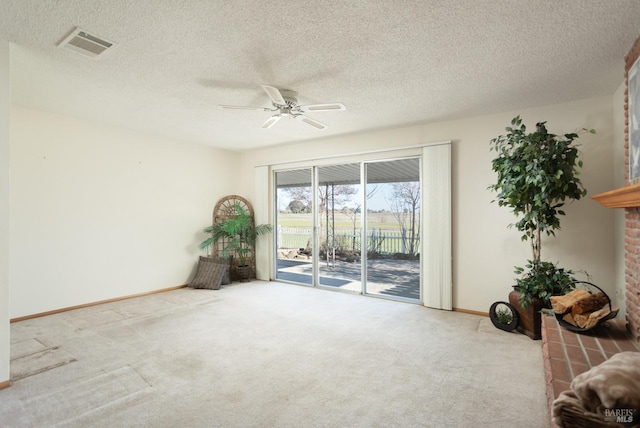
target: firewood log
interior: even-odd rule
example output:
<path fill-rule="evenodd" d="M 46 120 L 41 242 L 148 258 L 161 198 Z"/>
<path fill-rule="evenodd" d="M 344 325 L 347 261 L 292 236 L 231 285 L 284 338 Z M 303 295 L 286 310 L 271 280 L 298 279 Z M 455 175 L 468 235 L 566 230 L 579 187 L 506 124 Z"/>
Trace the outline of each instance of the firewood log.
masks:
<path fill-rule="evenodd" d="M 606 316 L 611 312 L 608 305 L 596 311 L 587 312 L 580 314 L 573 314 L 573 318 L 575 322 L 578 327 L 586 329 L 591 328 L 597 324 L 599 320 Z"/>
<path fill-rule="evenodd" d="M 559 296 L 554 296 L 550 297 L 550 301 L 553 309 L 557 314 L 563 314 L 571 310 L 574 303 L 578 300 L 583 297 L 589 296 L 591 294 L 587 291 L 582 289 L 576 289 L 565 295 Z"/>
<path fill-rule="evenodd" d="M 566 322 L 575 326 L 577 326 L 577 325 L 571 313 L 570 312 L 566 314 L 565 314 L 562 319 Z"/>
<path fill-rule="evenodd" d="M 586 296 L 576 301 L 573 305 L 571 311 L 573 315 L 582 314 L 586 312 L 590 312 L 598 310 L 607 305 L 609 301 L 602 291 L 597 293 L 589 296 Z"/>

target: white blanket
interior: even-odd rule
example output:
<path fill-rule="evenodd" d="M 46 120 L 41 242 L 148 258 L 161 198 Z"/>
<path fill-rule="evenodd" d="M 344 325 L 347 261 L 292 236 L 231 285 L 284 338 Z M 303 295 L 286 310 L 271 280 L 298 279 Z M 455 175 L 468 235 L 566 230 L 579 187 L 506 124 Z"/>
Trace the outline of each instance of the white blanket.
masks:
<path fill-rule="evenodd" d="M 570 390 L 562 392 L 553 404 L 553 415 L 555 423 L 560 427 L 564 426 L 561 416 L 562 407 L 568 407 L 586 413 L 602 415 L 602 420 L 611 420 L 612 416 L 630 411 L 635 411 L 635 422 L 639 422 L 640 400 L 640 352 L 623 352 L 613 356 L 608 360 L 575 377 L 571 383 Z"/>

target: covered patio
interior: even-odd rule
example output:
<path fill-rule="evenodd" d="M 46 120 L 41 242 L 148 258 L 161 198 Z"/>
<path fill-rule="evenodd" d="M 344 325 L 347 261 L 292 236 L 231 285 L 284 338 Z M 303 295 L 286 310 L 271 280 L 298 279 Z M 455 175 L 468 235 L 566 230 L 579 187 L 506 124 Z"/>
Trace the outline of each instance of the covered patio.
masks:
<path fill-rule="evenodd" d="M 381 294 L 385 296 L 420 300 L 420 260 L 402 260 L 390 259 L 375 259 L 367 261 L 368 272 L 367 277 L 367 290 L 373 294 Z M 361 293 L 361 267 L 359 263 L 352 263 L 337 260 L 331 263 L 323 262 L 319 265 L 320 275 L 320 286 L 334 287 L 346 292 Z M 311 260 L 286 259 L 278 258 L 277 262 L 278 272 L 278 280 L 312 285 L 312 264 Z"/>

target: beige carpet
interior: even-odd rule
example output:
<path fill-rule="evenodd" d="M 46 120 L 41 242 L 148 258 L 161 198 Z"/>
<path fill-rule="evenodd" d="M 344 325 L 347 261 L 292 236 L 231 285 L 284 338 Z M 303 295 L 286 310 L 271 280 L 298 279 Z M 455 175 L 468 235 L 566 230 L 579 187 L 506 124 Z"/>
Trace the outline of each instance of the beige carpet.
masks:
<path fill-rule="evenodd" d="M 0 391 L 0 426 L 5 427 L 463 427 L 549 427 L 540 342 L 515 333 L 505 333 L 494 328 L 487 317 L 427 309 L 421 306 L 285 284 L 256 281 L 244 284 L 235 283 L 218 291 L 183 289 L 68 312 L 12 324 L 12 387 Z"/>

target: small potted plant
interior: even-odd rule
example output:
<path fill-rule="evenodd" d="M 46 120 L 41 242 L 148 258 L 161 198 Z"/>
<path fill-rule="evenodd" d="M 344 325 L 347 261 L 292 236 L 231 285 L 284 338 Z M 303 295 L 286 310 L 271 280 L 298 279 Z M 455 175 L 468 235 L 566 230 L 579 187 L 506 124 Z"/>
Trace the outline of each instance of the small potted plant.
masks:
<path fill-rule="evenodd" d="M 248 281 L 251 276 L 251 266 L 247 263 L 247 259 L 250 255 L 258 237 L 266 234 L 272 232 L 272 226 L 269 224 L 254 225 L 253 217 L 237 201 L 234 208 L 237 215 L 231 217 L 220 223 L 216 223 L 204 229 L 204 232 L 212 235 L 202 242 L 199 246 L 201 250 L 211 247 L 220 240 L 224 241 L 223 256 L 236 255 L 239 261 L 236 271 L 241 281 Z"/>
<path fill-rule="evenodd" d="M 549 133 L 544 122 L 537 122 L 535 132 L 527 133 L 521 118 L 517 116 L 511 122 L 511 126 L 505 128 L 507 133 L 490 140 L 491 148 L 497 155 L 492 161 L 492 170 L 497 173 L 497 181 L 488 188 L 496 192 L 498 205 L 508 207 L 518 218 L 518 222 L 508 225 L 522 232 L 521 239 L 530 243 L 533 256 L 524 267 L 516 267 L 515 273 L 522 276 L 516 280 L 517 298 L 510 297 L 510 304 L 517 303 L 521 308 L 518 314 L 523 325 L 519 330 L 535 339 L 540 339 L 540 309 L 548 304 L 550 295 L 562 293 L 573 280 L 572 272 L 559 267 L 554 263 L 542 260 L 541 255 L 543 234 L 553 237 L 560 226 L 560 216 L 566 215 L 562 208 L 566 202 L 581 199 L 587 193 L 578 177 L 583 164 L 576 146 L 579 133 L 569 133 L 562 135 Z M 580 133 L 587 132 L 595 134 L 594 130 L 582 129 Z M 529 312 L 520 313 L 531 306 Z M 532 317 L 531 322 L 526 319 Z"/>
<path fill-rule="evenodd" d="M 550 308 L 550 297 L 554 295 L 559 295 L 567 293 L 572 288 L 572 284 L 577 280 L 573 275 L 573 271 L 564 269 L 549 261 L 533 260 L 529 260 L 524 267 L 515 267 L 514 273 L 522 276 L 516 279 L 516 284 L 515 289 L 519 294 L 518 298 L 521 305 L 525 308 L 532 303 L 532 299 L 536 298 L 540 300 L 543 307 Z"/>

